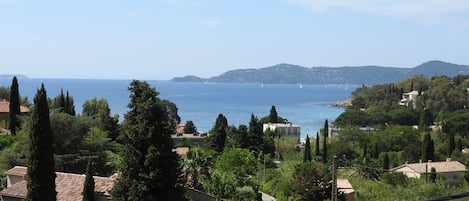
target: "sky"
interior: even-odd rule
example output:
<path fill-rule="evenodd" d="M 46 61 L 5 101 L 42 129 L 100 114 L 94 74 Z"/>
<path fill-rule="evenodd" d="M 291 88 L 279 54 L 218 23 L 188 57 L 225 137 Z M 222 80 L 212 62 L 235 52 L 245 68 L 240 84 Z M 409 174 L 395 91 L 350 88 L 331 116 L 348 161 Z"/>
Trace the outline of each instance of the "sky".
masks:
<path fill-rule="evenodd" d="M 260 68 L 282 63 L 297 64 L 305 67 L 326 66 L 332 67 L 370 65 L 397 67 L 414 67 L 429 60 L 440 60 L 452 63 L 469 65 L 469 1 L 465 0 L 40 0 L 0 0 L 0 74 L 23 74 L 30 77 L 43 78 L 135 79 L 166 80 L 187 75 L 194 75 L 206 78 L 219 75 L 227 71 L 242 68 Z"/>

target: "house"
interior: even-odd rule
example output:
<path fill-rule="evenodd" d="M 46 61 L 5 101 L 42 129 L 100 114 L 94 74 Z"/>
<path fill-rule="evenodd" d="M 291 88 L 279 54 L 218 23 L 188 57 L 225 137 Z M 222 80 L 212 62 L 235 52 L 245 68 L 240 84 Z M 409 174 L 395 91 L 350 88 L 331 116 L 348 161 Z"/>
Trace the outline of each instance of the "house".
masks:
<path fill-rule="evenodd" d="M 263 124 L 263 132 L 264 132 L 268 129 L 272 131 L 275 131 L 277 135 L 284 137 L 294 137 L 299 139 L 300 137 L 301 131 L 301 127 L 297 125 L 294 125 L 290 123 L 266 123 L 268 124 Z"/>
<path fill-rule="evenodd" d="M 0 120 L 3 120 L 7 118 L 9 114 L 10 108 L 10 102 L 4 99 L 2 100 L 0 100 Z M 20 113 L 24 114 L 29 113 L 31 112 L 30 108 L 25 106 L 20 106 Z"/>
<path fill-rule="evenodd" d="M 457 181 L 463 176 L 466 171 L 466 166 L 457 161 L 452 161 L 448 158 L 446 161 L 440 162 L 434 162 L 430 161 L 421 163 L 407 163 L 397 167 L 391 169 L 391 171 L 396 172 L 401 172 L 409 178 L 419 178 L 431 172 L 432 167 L 436 169 L 436 173 L 446 176 L 447 181 L 452 182 Z"/>
<path fill-rule="evenodd" d="M 345 198 L 346 201 L 355 201 L 355 196 L 354 198 L 355 192 L 350 182 L 346 179 L 337 179 L 337 187 L 338 191 L 344 194 Z"/>
<path fill-rule="evenodd" d="M 82 195 L 85 179 L 85 175 L 79 174 L 56 172 L 56 181 L 57 201 L 82 201 Z M 6 172 L 7 180 L 7 187 L 0 192 L 0 200 L 5 201 L 19 201 L 25 199 L 27 192 L 27 183 L 26 179 L 27 173 L 27 167 L 15 166 Z M 94 176 L 95 186 L 95 200 L 100 201 L 104 201 L 111 200 L 110 192 L 118 175 L 116 173 L 110 177 L 104 177 Z"/>
<path fill-rule="evenodd" d="M 409 92 L 407 93 L 403 93 L 402 98 L 399 103 L 399 105 L 403 105 L 407 107 L 412 106 L 414 109 L 416 106 L 416 99 L 419 94 L 419 92 L 414 90 L 414 91 Z"/>

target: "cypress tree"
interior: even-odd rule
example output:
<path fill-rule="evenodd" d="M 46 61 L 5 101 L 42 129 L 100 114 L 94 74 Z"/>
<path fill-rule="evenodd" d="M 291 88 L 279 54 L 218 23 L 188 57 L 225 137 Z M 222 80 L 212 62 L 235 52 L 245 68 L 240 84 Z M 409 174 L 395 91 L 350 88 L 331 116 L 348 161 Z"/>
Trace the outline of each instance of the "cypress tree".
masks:
<path fill-rule="evenodd" d="M 378 159 L 379 155 L 379 148 L 377 143 L 375 143 L 374 146 L 373 154 L 373 158 Z"/>
<path fill-rule="evenodd" d="M 10 90 L 9 111 L 9 127 L 12 135 L 16 135 L 16 129 L 20 126 L 20 122 L 17 116 L 21 114 L 20 109 L 20 100 L 18 82 L 16 76 L 14 76 L 12 82 Z"/>
<path fill-rule="evenodd" d="M 434 160 L 434 144 L 430 134 L 428 133 L 426 133 L 424 139 L 422 151 L 422 157 L 423 161 Z"/>
<path fill-rule="evenodd" d="M 454 134 L 450 133 L 449 136 L 448 153 L 448 157 L 451 157 L 452 153 L 455 149 L 455 138 Z"/>
<path fill-rule="evenodd" d="M 308 135 L 307 134 L 305 145 L 303 160 L 303 162 L 310 162 L 312 159 L 311 152 L 310 139 Z"/>
<path fill-rule="evenodd" d="M 388 170 L 390 167 L 390 161 L 389 156 L 387 152 L 384 152 L 383 161 L 383 168 L 384 170 Z"/>
<path fill-rule="evenodd" d="M 323 163 L 327 163 L 328 159 L 327 161 L 327 145 L 328 129 L 328 121 L 326 118 L 324 125 L 323 133 L 324 135 L 323 148 L 322 157 L 322 161 Z"/>
<path fill-rule="evenodd" d="M 69 114 L 70 115 L 75 116 L 75 110 L 74 105 L 73 98 L 69 96 L 69 92 L 67 90 L 66 94 L 65 103 L 65 107 L 64 109 L 65 113 Z"/>
<path fill-rule="evenodd" d="M 55 173 L 53 141 L 53 136 L 50 124 L 49 111 L 46 92 L 43 83 L 40 89 L 39 88 L 34 99 L 34 106 L 32 112 L 31 129 L 29 139 L 30 137 L 30 155 L 28 159 L 27 180 L 27 194 L 26 201 L 56 201 L 55 180 L 56 175 Z"/>
<path fill-rule="evenodd" d="M 66 109 L 66 105 L 65 96 L 63 92 L 63 89 L 61 89 L 61 92 L 58 98 L 60 99 L 58 100 L 59 108 L 62 109 L 60 110 L 65 112 L 67 111 Z"/>
<path fill-rule="evenodd" d="M 320 145 L 319 136 L 319 132 L 317 132 L 316 138 L 315 151 L 315 155 L 318 156 L 320 155 Z"/>
<path fill-rule="evenodd" d="M 83 197 L 82 201 L 93 201 L 95 200 L 94 196 L 94 192 L 95 184 L 91 169 L 91 159 L 89 159 L 87 166 L 85 176 L 86 174 L 85 179 L 84 186 L 82 194 Z"/>
<path fill-rule="evenodd" d="M 120 176 L 115 184 L 111 193 L 113 200 L 118 201 L 175 201 L 184 200 L 184 192 L 178 155 L 172 151 L 173 147 L 171 136 L 178 121 L 177 110 L 174 104 L 166 100 L 160 100 L 158 97 L 158 92 L 146 82 L 142 82 L 135 80 L 129 85 L 130 96 L 129 111 L 125 114 L 125 118 L 122 124 L 122 130 L 120 134 L 120 139 L 123 143 L 122 154 L 122 163 L 120 169 Z"/>
<path fill-rule="evenodd" d="M 435 183 L 437 176 L 435 167 L 432 167 L 431 170 L 430 177 L 430 181 L 433 183 Z"/>
<path fill-rule="evenodd" d="M 274 105 L 272 105 L 269 116 L 269 119 L 271 123 L 277 123 L 278 121 L 278 115 L 276 109 Z"/>

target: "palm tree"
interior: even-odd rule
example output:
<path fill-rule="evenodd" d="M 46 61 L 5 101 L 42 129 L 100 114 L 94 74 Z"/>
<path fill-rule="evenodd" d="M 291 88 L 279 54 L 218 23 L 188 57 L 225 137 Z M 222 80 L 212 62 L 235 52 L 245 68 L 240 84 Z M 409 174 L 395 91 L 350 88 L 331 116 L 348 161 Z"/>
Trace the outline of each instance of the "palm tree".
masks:
<path fill-rule="evenodd" d="M 199 149 L 192 149 L 183 159 L 182 166 L 183 164 L 182 171 L 183 175 L 186 181 L 186 185 L 191 188 L 201 190 L 203 189 L 202 185 L 201 180 L 209 178 L 210 156 L 207 155 Z"/>

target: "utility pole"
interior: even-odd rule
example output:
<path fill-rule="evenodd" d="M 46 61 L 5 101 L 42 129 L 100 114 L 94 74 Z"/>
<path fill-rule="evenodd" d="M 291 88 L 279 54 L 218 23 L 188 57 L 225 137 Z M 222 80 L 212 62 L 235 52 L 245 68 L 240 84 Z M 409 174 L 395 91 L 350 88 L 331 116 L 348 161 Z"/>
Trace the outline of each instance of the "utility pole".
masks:
<path fill-rule="evenodd" d="M 332 201 L 337 201 L 337 156 L 333 156 L 332 171 Z"/>

